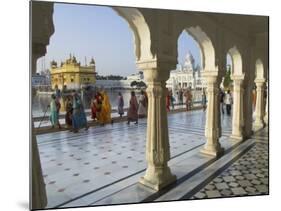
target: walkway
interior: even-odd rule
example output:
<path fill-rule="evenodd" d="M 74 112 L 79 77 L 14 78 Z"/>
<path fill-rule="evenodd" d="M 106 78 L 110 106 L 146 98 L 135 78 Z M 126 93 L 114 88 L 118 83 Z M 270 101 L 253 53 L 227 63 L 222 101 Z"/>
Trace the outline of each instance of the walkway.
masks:
<path fill-rule="evenodd" d="M 37 116 L 33 117 L 34 123 L 34 127 L 37 128 L 38 128 L 40 124 L 40 128 L 49 128 L 51 127 L 51 123 L 49 119 L 50 114 L 48 109 L 48 112 L 46 112 L 45 116 Z M 185 109 L 186 108 L 185 104 L 178 104 L 174 106 L 174 109 L 170 108 L 172 112 Z M 59 121 L 61 125 L 65 125 L 65 112 L 60 112 Z M 117 109 L 115 108 L 113 108 L 111 113 L 111 117 L 114 119 L 118 119 L 119 115 Z M 86 109 L 85 111 L 87 118 L 87 120 L 89 123 L 93 122 L 93 121 L 91 117 L 91 113 L 90 109 Z M 202 108 L 201 103 L 195 102 L 194 102 L 192 110 L 193 109 L 200 109 Z M 129 108 L 124 108 L 125 114 L 123 117 L 126 117 L 128 109 Z"/>
<path fill-rule="evenodd" d="M 48 198 L 48 208 L 55 207 L 66 207 L 111 204 L 131 203 L 153 201 L 162 201 L 182 199 L 226 196 L 243 194 L 241 187 L 248 193 L 268 193 L 266 182 L 268 175 L 267 159 L 262 159 L 263 163 L 252 155 L 247 157 L 248 151 L 260 153 L 266 158 L 267 138 L 261 143 L 256 141 L 267 134 L 262 134 L 254 139 L 247 140 L 240 145 L 229 139 L 231 124 L 230 117 L 222 116 L 222 136 L 220 141 L 227 153 L 218 160 L 202 155 L 198 152 L 205 142 L 204 131 L 205 113 L 201 111 L 193 111 L 168 115 L 171 157 L 169 164 L 173 173 L 177 175 L 178 182 L 160 192 L 156 192 L 138 184 L 139 179 L 144 173 L 146 167 L 145 154 L 146 126 L 146 119 L 140 120 L 138 125 L 132 124 L 128 126 L 125 122 L 118 123 L 101 127 L 94 127 L 76 134 L 65 131 L 38 135 L 37 138 Z M 252 169 L 244 170 L 242 165 L 246 168 L 251 165 Z M 232 179 L 233 175 L 226 174 L 237 174 L 237 178 Z M 253 166 L 256 161 L 260 165 Z M 260 157 L 259 153 L 254 155 Z M 236 170 L 241 170 L 239 174 Z M 218 184 L 213 184 L 216 180 Z M 253 172 L 255 177 L 251 176 Z M 248 177 L 244 176 L 249 173 Z M 252 184 L 247 183 L 246 180 Z"/>

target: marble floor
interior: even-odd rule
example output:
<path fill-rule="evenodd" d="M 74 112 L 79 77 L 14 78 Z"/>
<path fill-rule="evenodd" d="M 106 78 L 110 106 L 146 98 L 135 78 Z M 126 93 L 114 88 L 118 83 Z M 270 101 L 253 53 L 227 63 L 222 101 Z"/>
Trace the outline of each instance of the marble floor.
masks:
<path fill-rule="evenodd" d="M 182 199 L 198 199 L 211 198 L 226 197 L 239 196 L 262 195 L 270 193 L 268 187 L 269 182 L 268 161 L 268 143 L 265 141 L 258 141 L 252 149 L 240 158 L 228 168 L 226 169 L 193 196 L 189 197 L 185 197 Z"/>
<path fill-rule="evenodd" d="M 132 124 L 128 126 L 125 122 L 118 123 L 101 127 L 92 127 L 87 131 L 82 130 L 76 134 L 65 131 L 38 135 L 37 139 L 44 178 L 46 186 L 48 201 L 47 208 L 85 206 L 92 206 L 109 204 L 135 203 L 140 202 L 206 198 L 239 195 L 268 194 L 268 173 L 267 132 L 258 135 L 240 144 L 228 138 L 231 131 L 231 118 L 227 116 L 222 116 L 222 136 L 220 141 L 226 152 L 222 158 L 218 159 L 202 155 L 199 151 L 205 142 L 204 131 L 205 113 L 201 111 L 192 111 L 172 114 L 168 115 L 171 158 L 169 162 L 172 171 L 178 178 L 177 183 L 160 192 L 156 192 L 137 183 L 139 178 L 144 175 L 146 166 L 145 155 L 146 125 L 146 119 L 141 119 L 138 125 Z M 199 175 L 204 173 L 204 176 Z"/>

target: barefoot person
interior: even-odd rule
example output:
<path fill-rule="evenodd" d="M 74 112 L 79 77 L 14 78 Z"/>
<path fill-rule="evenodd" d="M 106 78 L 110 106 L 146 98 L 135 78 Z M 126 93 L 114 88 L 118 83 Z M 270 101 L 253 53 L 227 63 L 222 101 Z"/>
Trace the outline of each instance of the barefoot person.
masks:
<path fill-rule="evenodd" d="M 145 107 L 147 107 L 146 98 L 144 94 L 144 92 L 145 91 L 141 90 L 141 94 L 139 100 L 138 115 L 139 118 L 144 118 L 146 115 L 147 108 Z"/>
<path fill-rule="evenodd" d="M 166 108 L 167 112 L 170 112 L 170 96 L 169 91 L 166 87 Z"/>
<path fill-rule="evenodd" d="M 52 125 L 52 129 L 53 128 L 57 126 L 60 128 L 61 128 L 59 121 L 59 111 L 60 107 L 59 104 L 58 104 L 56 99 L 57 99 L 55 94 L 52 94 L 51 98 L 50 107 L 50 120 Z"/>
<path fill-rule="evenodd" d="M 96 99 L 97 94 L 95 92 L 92 96 L 90 104 L 91 112 L 91 117 L 93 121 L 97 119 L 97 97 Z"/>
<path fill-rule="evenodd" d="M 94 111 L 96 112 L 95 115 L 98 122 L 100 122 L 100 116 L 102 108 L 103 97 L 100 91 L 97 91 L 96 95 L 95 96 L 94 105 L 96 110 Z"/>
<path fill-rule="evenodd" d="M 172 110 L 174 110 L 175 106 L 174 107 L 175 99 L 176 98 L 174 98 L 172 90 L 170 92 L 170 99 Z"/>
<path fill-rule="evenodd" d="M 72 115 L 73 111 L 72 102 L 71 96 L 67 96 L 66 101 L 66 111 L 65 118 L 66 128 L 70 129 L 71 131 L 72 129 Z"/>
<path fill-rule="evenodd" d="M 86 116 L 83 105 L 81 99 L 77 93 L 78 92 L 74 92 L 73 95 L 73 111 L 72 120 L 73 132 L 76 133 L 78 132 L 80 128 L 85 128 L 85 130 L 88 130 L 89 126 L 88 128 Z"/>
<path fill-rule="evenodd" d="M 118 106 L 118 113 L 120 116 L 121 118 L 124 113 L 124 108 L 123 110 L 124 104 L 124 100 L 122 95 L 120 91 L 118 94 L 117 104 Z"/>
<path fill-rule="evenodd" d="M 129 104 L 129 108 L 127 114 L 128 121 L 127 124 L 130 124 L 131 121 L 135 121 L 135 124 L 138 124 L 138 104 L 137 99 L 135 95 L 135 93 L 133 90 L 131 93 L 131 98 Z"/>
<path fill-rule="evenodd" d="M 232 115 L 231 114 L 231 107 L 232 103 L 233 99 L 232 101 L 232 96 L 230 92 L 230 90 L 228 90 L 225 96 L 226 111 L 228 116 Z"/>
<path fill-rule="evenodd" d="M 111 106 L 109 98 L 106 91 L 104 89 L 101 93 L 102 97 L 102 102 L 100 116 L 100 120 L 99 120 L 102 126 L 103 125 L 107 123 L 112 123 L 111 114 Z"/>
<path fill-rule="evenodd" d="M 202 98 L 202 103 L 203 111 L 205 111 L 207 106 L 207 100 L 205 90 L 203 87 Z"/>

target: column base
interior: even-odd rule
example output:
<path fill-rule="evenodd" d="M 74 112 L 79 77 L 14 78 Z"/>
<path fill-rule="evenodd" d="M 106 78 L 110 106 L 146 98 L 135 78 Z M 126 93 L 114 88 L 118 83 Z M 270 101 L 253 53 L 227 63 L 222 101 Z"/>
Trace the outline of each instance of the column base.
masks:
<path fill-rule="evenodd" d="M 259 122 L 255 122 L 253 126 L 254 131 L 257 131 L 263 128 L 264 128 L 265 125 L 264 122 L 260 121 Z"/>
<path fill-rule="evenodd" d="M 217 157 L 223 154 L 224 152 L 224 148 L 222 148 L 219 144 L 218 146 L 214 147 L 216 146 L 204 146 L 204 148 L 200 150 L 200 153 L 211 156 Z"/>
<path fill-rule="evenodd" d="M 146 171 L 146 175 L 140 178 L 139 183 L 145 186 L 155 190 L 158 191 L 175 182 L 176 182 L 177 178 L 175 175 L 172 175 L 169 167 L 166 167 L 165 170 L 162 168 L 157 168 L 149 169 L 149 167 Z"/>
<path fill-rule="evenodd" d="M 242 135 L 230 135 L 230 138 L 235 140 L 238 141 L 243 141 L 244 139 Z"/>

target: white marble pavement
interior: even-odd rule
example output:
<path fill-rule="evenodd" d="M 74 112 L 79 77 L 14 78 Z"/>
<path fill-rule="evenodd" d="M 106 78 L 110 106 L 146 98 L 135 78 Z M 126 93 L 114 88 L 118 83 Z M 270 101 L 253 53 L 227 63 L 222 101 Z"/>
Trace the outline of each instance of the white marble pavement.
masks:
<path fill-rule="evenodd" d="M 132 124 L 128 126 L 125 122 L 118 123 L 101 127 L 90 128 L 88 131 L 81 130 L 78 134 L 74 134 L 67 131 L 38 135 L 37 138 L 48 199 L 48 208 L 61 206 L 62 207 L 85 206 L 92 204 L 98 204 L 102 202 L 103 198 L 120 191 L 127 187 L 136 188 L 135 184 L 144 173 L 146 167 L 145 154 L 146 126 L 146 119 L 141 119 L 138 125 Z M 213 158 L 205 156 L 200 156 L 199 150 L 205 142 L 204 131 L 205 113 L 201 111 L 192 111 L 173 114 L 168 115 L 169 132 L 171 156 L 173 158 L 169 161 L 172 171 L 176 171 L 178 178 L 184 178 L 190 172 L 195 171 L 200 166 L 212 161 Z M 226 150 L 234 146 L 236 142 L 231 142 L 228 138 L 231 133 L 231 118 L 226 116 L 222 116 L 222 134 L 221 143 Z M 149 195 L 153 195 L 155 192 L 149 189 L 144 194 L 142 199 L 146 199 Z M 133 198 L 133 193 L 131 203 L 137 201 L 141 198 Z M 176 165 L 180 166 L 178 171 Z M 123 203 L 130 202 L 128 200 Z"/>

